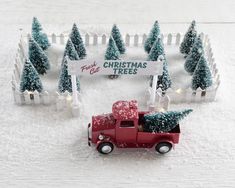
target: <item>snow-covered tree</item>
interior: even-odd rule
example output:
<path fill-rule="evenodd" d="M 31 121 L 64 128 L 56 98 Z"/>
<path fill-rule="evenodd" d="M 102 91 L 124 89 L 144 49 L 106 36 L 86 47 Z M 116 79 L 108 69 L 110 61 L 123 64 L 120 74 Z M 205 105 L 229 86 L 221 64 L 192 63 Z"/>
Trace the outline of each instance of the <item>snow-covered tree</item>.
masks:
<path fill-rule="evenodd" d="M 161 88 L 163 92 L 165 91 L 169 88 L 170 88 L 172 83 L 171 80 L 168 69 L 168 62 L 167 64 L 166 60 L 162 60 L 164 61 L 163 64 L 163 70 L 162 75 L 158 75 L 158 79 L 156 89 Z M 150 76 L 150 87 L 152 87 L 153 80 L 153 76 Z"/>
<path fill-rule="evenodd" d="M 126 49 L 125 48 L 124 42 L 123 41 L 122 36 L 119 30 L 119 29 L 115 23 L 112 28 L 111 34 L 117 46 L 120 53 L 120 54 L 124 54 Z"/>
<path fill-rule="evenodd" d="M 67 40 L 67 42 L 65 48 L 65 49 L 62 62 L 63 63 L 66 56 L 71 60 L 79 60 L 79 57 L 72 42 L 70 38 Z"/>
<path fill-rule="evenodd" d="M 72 92 L 72 86 L 71 75 L 68 74 L 68 65 L 67 58 L 64 58 L 63 60 L 61 72 L 60 71 L 59 83 L 58 88 L 59 92 L 64 93 L 62 92 L 69 91 L 67 92 Z M 80 82 L 78 77 L 76 78 L 77 86 L 77 90 L 80 91 Z"/>
<path fill-rule="evenodd" d="M 80 59 L 83 59 L 87 54 L 86 55 L 86 50 L 82 39 L 80 33 L 76 24 L 74 22 L 71 33 L 70 34 L 70 38 L 73 44 Z"/>
<path fill-rule="evenodd" d="M 120 59 L 120 53 L 116 44 L 112 36 L 110 36 L 107 48 L 105 54 L 105 60 L 116 60 Z"/>
<path fill-rule="evenodd" d="M 120 53 L 112 36 L 110 36 L 107 49 L 106 48 L 105 56 L 105 60 L 116 60 L 120 59 Z M 109 78 L 114 79 L 114 78 L 118 78 L 118 75 L 109 75 Z"/>
<path fill-rule="evenodd" d="M 200 88 L 204 90 L 212 85 L 212 77 L 211 72 L 209 68 L 206 60 L 204 56 L 205 55 L 202 55 L 198 63 L 195 71 L 192 78 L 192 89 L 195 90 L 200 87 Z"/>
<path fill-rule="evenodd" d="M 33 91 L 38 90 L 36 91 L 41 92 L 43 89 L 43 87 L 38 73 L 28 58 L 27 60 L 26 58 L 22 73 L 21 78 L 20 87 L 20 91 L 23 92 L 26 90 L 31 91 Z"/>
<path fill-rule="evenodd" d="M 32 36 L 34 39 L 44 51 L 45 50 L 50 46 L 50 44 L 46 34 L 44 33 L 42 33 L 42 27 L 37 18 L 35 17 L 33 18 L 32 27 Z"/>
<path fill-rule="evenodd" d="M 157 113 L 149 114 L 144 115 L 145 121 L 144 127 L 144 131 L 149 132 L 168 132 L 175 128 L 179 123 L 179 121 L 183 119 L 185 117 L 191 112 L 192 112 L 192 109 L 186 109 L 188 110 L 178 111 L 170 111 Z"/>
<path fill-rule="evenodd" d="M 168 62 L 167 64 L 166 60 L 164 60 L 163 65 L 163 72 L 160 78 L 158 83 L 158 87 L 159 87 L 163 90 L 161 91 L 165 91 L 169 88 L 170 88 L 172 83 L 171 80 L 168 70 Z"/>
<path fill-rule="evenodd" d="M 31 62 L 39 74 L 45 74 L 48 69 L 49 71 L 50 67 L 49 61 L 47 56 L 41 48 L 34 39 L 30 38 L 29 41 L 29 48 L 28 52 L 29 54 L 29 58 Z"/>
<path fill-rule="evenodd" d="M 151 61 L 157 61 L 159 56 L 162 55 L 164 58 L 165 56 L 165 55 L 163 43 L 161 38 L 160 37 L 156 39 L 148 56 L 148 60 Z"/>
<path fill-rule="evenodd" d="M 145 42 L 144 47 L 145 51 L 148 53 L 150 53 L 152 47 L 155 41 L 159 38 L 160 34 L 160 29 L 158 21 L 155 21 L 155 22 Z"/>
<path fill-rule="evenodd" d="M 197 36 L 196 26 L 196 22 L 193 20 L 191 23 L 191 24 L 188 30 L 184 36 L 183 40 L 180 46 L 180 51 L 181 53 L 186 55 L 187 56 L 190 52 L 195 40 Z"/>
<path fill-rule="evenodd" d="M 191 74 L 193 74 L 193 72 L 194 72 L 198 62 L 200 58 L 204 52 L 202 41 L 200 35 L 196 38 L 196 39 L 191 50 L 191 51 L 187 57 L 185 62 L 184 67 L 187 72 Z"/>

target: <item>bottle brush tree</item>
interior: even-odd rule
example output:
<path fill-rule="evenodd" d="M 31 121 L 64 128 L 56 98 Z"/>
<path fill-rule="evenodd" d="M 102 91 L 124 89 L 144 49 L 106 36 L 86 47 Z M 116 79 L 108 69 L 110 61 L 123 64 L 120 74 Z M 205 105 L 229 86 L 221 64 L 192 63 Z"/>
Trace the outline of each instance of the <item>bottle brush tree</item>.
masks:
<path fill-rule="evenodd" d="M 186 109 L 188 110 L 178 111 L 170 111 L 157 113 L 149 114 L 144 115 L 145 121 L 144 127 L 144 131 L 149 132 L 168 132 L 175 128 L 179 123 L 179 121 L 183 119 L 185 117 L 190 113 L 192 112 L 192 109 Z"/>
<path fill-rule="evenodd" d="M 120 33 L 119 29 L 115 23 L 112 28 L 111 34 L 116 44 L 116 46 L 117 46 L 120 53 L 120 54 L 124 54 L 126 50 L 125 47 L 122 37 L 121 33 Z"/>
<path fill-rule="evenodd" d="M 31 91 L 33 91 L 38 90 L 36 91 L 41 92 L 43 89 L 43 87 L 38 73 L 28 58 L 27 60 L 26 58 L 22 73 L 21 77 L 20 86 L 20 91 L 23 92 L 26 90 Z"/>
<path fill-rule="evenodd" d="M 70 38 L 67 40 L 67 42 L 65 48 L 64 54 L 63 56 L 62 65 L 64 61 L 64 60 L 66 56 L 71 60 L 79 60 L 79 57 L 73 44 Z"/>
<path fill-rule="evenodd" d="M 86 55 L 86 50 L 82 39 L 80 33 L 76 24 L 74 22 L 71 33 L 70 34 L 70 38 L 73 44 L 78 55 L 80 59 L 83 59 L 87 54 Z"/>
<path fill-rule="evenodd" d="M 152 47 L 155 41 L 159 38 L 160 34 L 160 29 L 158 21 L 155 21 L 155 22 L 145 42 L 144 47 L 145 51 L 148 53 L 150 53 Z"/>
<path fill-rule="evenodd" d="M 116 44 L 112 36 L 110 36 L 107 49 L 106 48 L 105 56 L 105 60 L 116 60 L 120 59 L 120 53 Z"/>
<path fill-rule="evenodd" d="M 202 41 L 200 35 L 196 38 L 196 39 L 190 53 L 189 54 L 186 59 L 184 66 L 185 69 L 188 73 L 193 74 L 193 72 L 194 72 L 200 58 L 204 52 Z"/>
<path fill-rule="evenodd" d="M 168 70 L 168 65 L 166 61 L 167 60 L 164 60 L 163 65 L 163 72 L 159 79 L 158 83 L 158 87 L 159 87 L 163 90 L 161 91 L 165 91 L 169 88 L 170 88 L 172 83 L 171 80 Z"/>
<path fill-rule="evenodd" d="M 188 30 L 184 36 L 183 40 L 180 46 L 180 51 L 181 53 L 186 55 L 187 56 L 190 52 L 195 40 L 197 36 L 196 26 L 196 22 L 193 20 L 191 23 L 191 24 Z"/>
<path fill-rule="evenodd" d="M 33 18 L 32 27 L 32 36 L 34 39 L 44 51 L 45 50 L 50 46 L 50 44 L 46 34 L 44 33 L 42 33 L 42 27 L 37 18 L 35 17 Z"/>
<path fill-rule="evenodd" d="M 72 91 L 72 86 L 71 75 L 68 74 L 68 63 L 67 61 L 68 57 L 65 57 L 63 60 L 62 66 L 60 74 L 58 88 L 59 92 L 63 93 L 63 92 L 67 91 L 71 93 Z M 80 91 L 80 82 L 78 76 L 76 79 L 77 87 L 77 91 Z"/>
<path fill-rule="evenodd" d="M 156 39 L 148 56 L 148 60 L 151 61 L 157 61 L 160 55 L 162 55 L 165 59 L 165 55 L 163 43 L 161 38 L 160 37 Z"/>
<path fill-rule="evenodd" d="M 204 56 L 205 55 L 202 55 L 198 63 L 195 71 L 192 78 L 192 89 L 195 90 L 200 87 L 203 91 L 204 90 L 212 85 L 212 77 L 211 72 L 209 68 L 206 60 Z"/>
<path fill-rule="evenodd" d="M 108 46 L 105 53 L 105 60 L 116 60 L 120 59 L 120 53 L 112 36 L 112 34 L 109 39 Z M 109 78 L 114 79 L 112 78 L 116 78 L 119 76 L 117 75 L 109 75 Z"/>
<path fill-rule="evenodd" d="M 47 56 L 41 48 L 34 39 L 30 38 L 29 41 L 29 48 L 28 52 L 29 54 L 29 58 L 31 62 L 39 74 L 43 74 L 42 75 L 46 73 L 46 71 L 50 69 L 50 66 L 49 61 Z"/>

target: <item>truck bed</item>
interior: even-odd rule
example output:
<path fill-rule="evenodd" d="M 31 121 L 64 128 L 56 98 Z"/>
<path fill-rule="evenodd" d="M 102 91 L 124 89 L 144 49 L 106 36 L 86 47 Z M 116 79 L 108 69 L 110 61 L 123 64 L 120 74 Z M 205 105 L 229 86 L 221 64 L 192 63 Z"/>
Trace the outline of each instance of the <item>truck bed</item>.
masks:
<path fill-rule="evenodd" d="M 179 142 L 180 128 L 178 124 L 174 129 L 167 133 L 150 132 L 138 131 L 137 136 L 137 143 L 155 143 L 161 140 L 166 140 L 171 141 L 176 144 Z"/>

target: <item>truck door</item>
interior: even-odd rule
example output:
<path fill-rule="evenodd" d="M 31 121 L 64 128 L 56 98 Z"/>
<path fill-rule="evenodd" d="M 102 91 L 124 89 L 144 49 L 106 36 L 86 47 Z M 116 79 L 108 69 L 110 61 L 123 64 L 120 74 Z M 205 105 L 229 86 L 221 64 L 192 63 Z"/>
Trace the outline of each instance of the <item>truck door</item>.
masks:
<path fill-rule="evenodd" d="M 135 125 L 135 122 L 132 120 L 124 120 L 126 121 L 121 121 L 117 122 L 116 129 L 116 141 L 120 143 L 135 143 L 136 141 L 137 133 L 137 129 Z"/>

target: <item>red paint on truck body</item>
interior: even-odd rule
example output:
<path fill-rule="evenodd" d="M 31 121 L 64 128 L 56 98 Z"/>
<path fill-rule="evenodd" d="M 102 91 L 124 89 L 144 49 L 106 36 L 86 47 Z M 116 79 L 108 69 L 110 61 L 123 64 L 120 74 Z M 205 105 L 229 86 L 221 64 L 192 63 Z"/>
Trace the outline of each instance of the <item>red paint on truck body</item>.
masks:
<path fill-rule="evenodd" d="M 112 113 L 95 116 L 92 117 L 91 134 L 91 138 L 88 139 L 93 143 L 97 145 L 103 142 L 110 142 L 117 147 L 122 148 L 150 148 L 161 142 L 168 142 L 173 145 L 179 143 L 180 128 L 178 124 L 174 129 L 169 132 L 165 133 L 151 132 L 144 132 L 142 128 L 144 115 L 150 113 L 149 111 L 141 112 L 138 111 L 138 106 L 137 101 L 132 101 L 118 101 L 114 103 L 112 109 Z M 104 139 L 100 140 L 98 135 L 103 135 Z"/>

